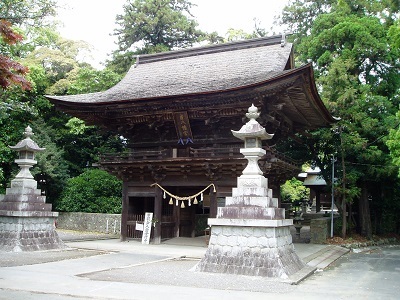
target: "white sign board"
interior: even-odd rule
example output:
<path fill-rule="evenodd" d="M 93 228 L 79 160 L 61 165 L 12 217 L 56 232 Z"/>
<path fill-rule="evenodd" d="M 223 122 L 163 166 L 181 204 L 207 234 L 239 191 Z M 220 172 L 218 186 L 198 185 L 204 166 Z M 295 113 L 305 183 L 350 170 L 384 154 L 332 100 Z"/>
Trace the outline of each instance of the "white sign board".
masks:
<path fill-rule="evenodd" d="M 143 223 L 136 223 L 135 230 L 139 231 L 143 231 L 144 229 Z"/>
<path fill-rule="evenodd" d="M 152 225 L 153 213 L 146 212 L 145 214 L 145 218 L 143 226 L 142 244 L 149 244 L 150 240 L 151 232 Z"/>

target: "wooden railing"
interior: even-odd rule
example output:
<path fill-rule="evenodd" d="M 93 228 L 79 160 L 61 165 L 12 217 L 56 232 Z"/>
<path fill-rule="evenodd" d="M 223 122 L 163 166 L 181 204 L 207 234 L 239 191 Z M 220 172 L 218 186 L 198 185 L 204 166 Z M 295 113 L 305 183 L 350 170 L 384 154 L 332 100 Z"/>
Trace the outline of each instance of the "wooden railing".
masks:
<path fill-rule="evenodd" d="M 130 238 L 137 239 L 141 239 L 142 237 L 142 231 L 136 230 L 136 224 L 139 223 L 143 224 L 145 215 L 130 214 L 128 215 L 127 228 L 127 237 Z"/>
<path fill-rule="evenodd" d="M 101 160 L 104 161 L 116 161 L 137 160 L 161 160 L 169 156 L 169 152 L 166 148 L 165 150 L 159 150 L 139 151 L 135 151 L 130 153 L 114 154 L 104 154 L 101 156 Z"/>
<path fill-rule="evenodd" d="M 232 148 L 190 148 L 190 156 L 193 157 L 242 157 L 242 153 L 241 155 L 240 152 L 239 148 L 234 147 L 236 148 L 230 147 Z"/>
<path fill-rule="evenodd" d="M 129 214 L 128 216 L 127 227 L 127 236 L 128 238 L 137 239 L 141 239 L 142 237 L 142 231 L 136 230 L 136 224 L 138 223 L 143 224 L 145 216 L 146 215 Z M 168 217 L 163 217 L 163 220 L 161 224 L 161 236 L 163 239 L 168 238 L 173 238 L 175 235 L 175 222 L 171 221 L 173 219 Z M 151 238 L 153 238 L 154 230 L 152 230 L 151 234 Z"/>
<path fill-rule="evenodd" d="M 137 151 L 133 151 L 132 153 L 112 154 L 103 154 L 101 157 L 101 161 L 106 162 L 114 161 L 151 160 L 162 160 L 168 158 L 177 158 L 177 159 L 181 158 L 190 157 L 198 158 L 221 157 L 241 157 L 241 155 L 238 148 L 229 147 L 231 148 L 188 148 L 188 151 L 185 151 L 185 154 L 180 153 L 177 157 L 173 157 L 173 151 L 170 149 L 159 150 Z"/>
<path fill-rule="evenodd" d="M 115 162 L 122 161 L 120 162 L 155 160 L 173 159 L 192 158 L 229 157 L 227 158 L 242 158 L 243 156 L 240 152 L 240 147 L 212 148 L 213 147 L 199 148 L 190 147 L 184 152 L 177 156 L 173 156 L 173 150 L 171 149 L 139 151 L 132 151 L 131 153 L 113 154 L 102 154 L 100 162 Z M 289 164 L 298 165 L 301 163 L 292 159 L 284 154 L 279 152 L 273 147 L 267 147 L 267 154 L 262 160 L 273 163 L 273 162 L 278 161 L 284 162 Z"/>

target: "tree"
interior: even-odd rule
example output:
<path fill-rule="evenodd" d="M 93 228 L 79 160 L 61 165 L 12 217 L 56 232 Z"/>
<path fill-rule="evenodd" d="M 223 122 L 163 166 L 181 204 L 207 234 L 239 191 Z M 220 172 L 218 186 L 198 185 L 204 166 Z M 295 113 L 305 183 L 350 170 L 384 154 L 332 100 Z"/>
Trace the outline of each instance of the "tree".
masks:
<path fill-rule="evenodd" d="M 55 129 L 46 124 L 44 120 L 39 116 L 37 119 L 31 122 L 31 126 L 35 134 L 33 138 L 38 145 L 45 148 L 45 150 L 36 154 L 37 165 L 32 169 L 32 173 L 37 181 L 38 183 L 38 187 L 44 191 L 46 196 L 46 202 L 51 203 L 56 203 L 66 182 L 70 177 L 69 175 L 68 164 L 64 157 L 65 155 L 63 148 L 58 147 L 54 140 L 55 133 Z"/>
<path fill-rule="evenodd" d="M 121 198 L 122 182 L 115 177 L 102 170 L 96 169 L 88 169 L 80 175 L 76 177 L 69 179 L 61 197 L 56 206 L 57 210 L 61 211 L 72 212 L 103 213 L 121 213 L 121 209 L 122 205 Z"/>
<path fill-rule="evenodd" d="M 321 96 L 334 115 L 341 118 L 334 131 L 330 129 L 320 129 L 303 138 L 307 147 L 303 148 L 310 154 L 309 159 L 321 167 L 325 178 L 330 178 L 330 168 L 332 155 L 338 158 L 337 169 L 340 174 L 336 189 L 337 205 L 343 215 L 352 202 L 358 204 L 360 218 L 358 223 L 360 232 L 366 236 L 371 237 L 373 231 L 369 206 L 373 205 L 374 211 L 378 205 L 387 206 L 385 202 L 389 201 L 388 183 L 392 183 L 393 170 L 390 166 L 389 152 L 384 142 L 390 128 L 395 126 L 394 118 L 399 102 L 397 94 L 400 86 L 399 65 L 399 49 L 395 47 L 396 25 L 396 14 L 399 10 L 398 1 L 365 1 L 361 0 L 317 1 L 297 1 L 285 8 L 283 20 L 293 22 L 290 27 L 295 31 L 292 37 L 298 44 L 296 48 L 298 63 L 306 63 L 309 59 L 313 60 Z M 375 224 L 380 224 L 382 216 L 375 214 Z M 346 235 L 346 223 L 344 223 L 342 235 Z M 398 196 L 396 193 L 390 196 L 391 201 Z M 380 229 L 376 226 L 375 231 Z"/>
<path fill-rule="evenodd" d="M 36 87 L 31 81 L 32 77 L 28 73 L 28 69 L 21 61 L 22 56 L 19 50 L 25 47 L 23 43 L 24 33 L 31 29 L 36 28 L 43 24 L 45 17 L 49 16 L 54 14 L 54 1 L 48 0 L 26 0 L 22 1 L 8 0 L 4 0 L 0 2 L 0 181 L 1 179 L 0 189 L 4 189 L 10 178 L 14 166 L 13 161 L 15 154 L 7 146 L 13 145 L 21 139 L 23 130 L 26 126 L 28 121 L 35 117 L 37 112 L 35 108 L 30 105 L 28 96 Z"/>
<path fill-rule="evenodd" d="M 19 85 L 22 89 L 26 90 L 30 89 L 30 83 L 23 77 L 28 73 L 28 69 L 21 64 L 15 61 L 10 57 L 3 54 L 7 45 L 9 46 L 15 44 L 23 39 L 22 35 L 15 32 L 11 27 L 11 23 L 7 21 L 0 19 L 0 45 L 1 49 L 0 60 L 0 87 L 5 89 L 13 85 Z"/>
<path fill-rule="evenodd" d="M 114 72 L 107 68 L 103 70 L 96 70 L 90 67 L 81 67 L 78 71 L 73 77 L 68 78 L 70 82 L 69 83 L 67 91 L 67 94 L 81 94 L 99 91 L 105 90 L 110 88 L 120 81 L 123 77 Z"/>
<path fill-rule="evenodd" d="M 13 24 L 19 26 L 34 27 L 38 27 L 42 25 L 46 22 L 46 17 L 55 15 L 56 1 L 54 0 L 2 0 L 0 3 L 0 13 L 1 11 L 0 19 L 8 20 Z"/>
<path fill-rule="evenodd" d="M 129 0 L 124 6 L 124 14 L 116 16 L 117 29 L 113 32 L 118 38 L 118 43 L 119 49 L 113 53 L 113 60 L 107 64 L 112 67 L 119 73 L 125 73 L 132 64 L 135 55 L 155 53 L 188 47 L 200 41 L 206 34 L 196 28 L 197 24 L 189 11 L 193 4 L 186 0 Z"/>
<path fill-rule="evenodd" d="M 18 28 L 18 33 L 24 36 L 27 42 L 25 44 L 21 44 L 16 48 L 9 48 L 8 51 L 9 57 L 16 58 L 14 57 L 22 58 L 28 52 L 32 51 L 36 46 L 40 46 L 44 40 L 40 37 L 44 36 L 43 32 L 45 32 L 50 28 L 54 29 L 54 25 L 51 19 L 47 17 L 55 16 L 56 12 L 56 0 L 22 0 L 18 1 L 14 0 L 2 0 L 0 3 L 0 20 L 3 20 Z M 5 53 L 3 48 L 1 52 Z M 37 38 L 39 36 L 38 40 L 34 42 Z"/>
<path fill-rule="evenodd" d="M 284 183 L 281 187 L 281 193 L 282 201 L 289 202 L 298 202 L 309 198 L 309 189 L 303 185 L 303 182 L 295 178 L 292 178 Z"/>

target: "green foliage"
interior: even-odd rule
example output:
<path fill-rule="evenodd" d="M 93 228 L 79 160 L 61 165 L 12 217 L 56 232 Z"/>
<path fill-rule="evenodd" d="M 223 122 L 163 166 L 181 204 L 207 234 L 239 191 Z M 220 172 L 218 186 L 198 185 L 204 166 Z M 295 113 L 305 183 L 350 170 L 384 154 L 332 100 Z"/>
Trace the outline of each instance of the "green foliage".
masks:
<path fill-rule="evenodd" d="M 397 20 L 394 25 L 391 26 L 388 31 L 388 36 L 390 40 L 390 46 L 394 49 L 400 49 L 400 20 Z"/>
<path fill-rule="evenodd" d="M 120 28 L 115 30 L 115 33 L 118 37 L 118 43 L 121 50 L 125 51 L 131 48 L 134 44 L 140 42 L 144 44 L 135 46 L 142 53 L 153 53 L 152 47 L 165 46 L 165 49 L 184 48 L 189 46 L 198 41 L 202 33 L 196 29 L 197 23 L 192 19 L 187 16 L 190 14 L 191 3 L 185 0 L 134 0 L 128 2 L 124 7 L 124 15 L 118 15 L 116 19 Z"/>
<path fill-rule="evenodd" d="M 81 67 L 73 78 L 72 75 L 69 79 L 69 84 L 67 92 L 69 94 L 82 94 L 86 93 L 102 91 L 112 87 L 122 79 L 122 76 L 110 70 L 111 69 L 98 70 L 88 67 Z"/>
<path fill-rule="evenodd" d="M 281 197 L 282 201 L 287 202 L 292 202 L 301 201 L 305 199 L 309 199 L 309 194 L 310 192 L 308 188 L 303 185 L 303 182 L 295 178 L 286 181 L 281 187 Z"/>
<path fill-rule="evenodd" d="M 188 47 L 201 40 L 206 34 L 196 28 L 198 24 L 191 16 L 190 10 L 193 4 L 186 0 L 129 0 L 124 7 L 124 14 L 116 16 L 117 29 L 113 32 L 118 38 L 118 42 L 119 50 L 113 53 L 114 58 L 108 65 L 114 70 L 122 73 L 126 72 L 133 62 L 133 56 L 139 54 L 146 54 L 162 52 L 170 50 Z"/>
<path fill-rule="evenodd" d="M 390 154 L 393 164 L 399 168 L 397 171 L 397 175 L 400 179 L 400 127 L 399 129 L 400 121 L 400 110 L 396 115 L 397 121 L 396 128 L 390 129 L 388 139 L 386 140 L 386 144 L 390 150 Z"/>
<path fill-rule="evenodd" d="M 63 149 L 59 147 L 55 142 L 54 136 L 56 135 L 55 129 L 46 124 L 44 120 L 40 118 L 38 118 L 30 123 L 34 133 L 33 139 L 40 147 L 45 148 L 45 150 L 36 154 L 37 165 L 31 170 L 37 181 L 39 174 L 47 182 L 39 187 L 46 191 L 46 201 L 50 203 L 55 203 L 59 197 L 65 183 L 69 178 L 68 162 L 64 158 L 65 153 Z"/>
<path fill-rule="evenodd" d="M 60 199 L 55 206 L 58 211 L 75 212 L 100 213 L 121 213 L 122 198 L 121 194 L 122 188 L 122 182 L 113 176 L 102 170 L 96 169 L 88 169 L 80 175 L 68 180 L 66 186 Z"/>
<path fill-rule="evenodd" d="M 30 119 L 34 118 L 36 114 L 36 110 L 31 107 L 25 102 L 19 101 L 19 97 L 24 93 L 18 88 L 13 88 L 0 93 L 0 181 L 0 193 L 3 193 L 10 179 L 12 173 L 15 168 L 14 160 L 16 157 L 16 153 L 9 148 L 10 145 L 16 145 L 23 137 L 24 129 Z"/>
<path fill-rule="evenodd" d="M 90 165 L 98 161 L 100 154 L 121 152 L 125 149 L 125 145 L 120 137 L 110 132 L 100 132 L 98 128 L 93 126 L 86 126 L 82 127 L 71 127 L 72 131 L 64 131 L 58 144 L 62 144 L 65 152 L 64 158 L 68 161 L 68 167 L 72 176 L 76 176 L 82 172 L 86 166 Z"/>
<path fill-rule="evenodd" d="M 18 0 L 20 1 L 12 0 L 2 0 L 0 3 L 0 13 L 1 11 L 0 19 L 10 20 L 14 25 L 22 25 L 36 27 L 43 25 L 46 17 L 55 15 L 56 1 L 52 0 Z"/>
<path fill-rule="evenodd" d="M 395 184 L 392 180 L 398 169 L 392 167 L 388 146 L 396 150 L 397 127 L 395 117 L 400 101 L 398 94 L 400 86 L 398 34 L 398 15 L 400 7 L 397 0 L 331 0 L 319 0 L 315 1 L 303 0 L 294 0 L 284 9 L 283 22 L 289 24 L 294 34 L 290 37 L 296 42 L 297 63 L 307 63 L 309 59 L 313 61 L 317 83 L 321 97 L 331 112 L 342 120 L 331 129 L 322 128 L 302 137 L 304 143 L 296 153 L 300 158 L 302 150 L 305 158 L 319 166 L 328 183 L 332 185 L 331 170 L 331 159 L 333 155 L 337 158 L 335 177 L 337 177 L 335 197 L 340 207 L 341 202 L 352 203 L 365 203 L 370 195 L 379 200 L 371 202 L 371 209 L 377 209 L 377 203 L 398 201 L 397 193 L 383 195 L 388 183 Z M 363 211 L 359 213 L 363 220 L 360 225 L 363 232 L 368 231 L 369 211 Z M 383 210 L 380 214 L 373 214 L 375 224 L 381 224 L 382 218 L 387 212 Z M 385 143 L 390 128 L 396 128 L 392 135 L 391 142 Z M 292 150 L 297 148 L 291 144 Z"/>
<path fill-rule="evenodd" d="M 226 32 L 226 37 L 223 42 L 228 42 L 240 40 L 256 38 L 263 37 L 267 35 L 267 33 L 265 29 L 260 28 L 258 23 L 256 19 L 254 20 L 255 22 L 254 29 L 252 33 L 248 33 L 241 29 L 236 29 L 232 28 L 228 29 L 227 34 Z"/>

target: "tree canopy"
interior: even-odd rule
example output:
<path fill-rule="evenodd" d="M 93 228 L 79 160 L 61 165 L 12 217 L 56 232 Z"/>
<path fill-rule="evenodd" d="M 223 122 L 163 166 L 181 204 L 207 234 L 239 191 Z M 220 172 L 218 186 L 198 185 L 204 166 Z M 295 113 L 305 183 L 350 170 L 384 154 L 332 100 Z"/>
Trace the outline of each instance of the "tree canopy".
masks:
<path fill-rule="evenodd" d="M 316 80 L 322 99 L 333 114 L 342 119 L 332 129 L 321 129 L 303 137 L 305 147 L 303 157 L 308 155 L 310 162 L 321 167 L 326 178 L 333 182 L 330 169 L 332 156 L 337 157 L 337 205 L 344 215 L 353 204 L 357 204 L 359 219 L 355 224 L 363 235 L 369 236 L 382 229 L 377 225 L 373 228 L 371 220 L 370 208 L 372 204 L 374 223 L 380 224 L 386 212 L 381 208 L 390 206 L 384 202 L 395 204 L 399 196 L 393 189 L 393 175 L 397 173 L 391 162 L 390 152 L 385 143 L 390 129 L 396 126 L 395 116 L 399 106 L 399 98 L 398 94 L 400 85 L 399 62 L 399 47 L 396 47 L 398 30 L 398 17 L 399 8 L 398 1 L 368 1 L 358 0 L 320 1 L 294 0 L 284 9 L 282 21 L 290 25 L 288 30 L 293 30 L 297 63 L 313 62 L 316 75 Z M 345 235 L 345 228 L 341 233 Z"/>
<path fill-rule="evenodd" d="M 1 32 L 0 45 L 1 54 L 0 63 L 0 80 L 8 88 L 0 90 L 0 192 L 2 193 L 12 178 L 17 168 L 14 162 L 16 153 L 7 146 L 16 144 L 23 136 L 24 128 L 29 124 L 35 133 L 34 139 L 41 147 L 45 147 L 46 151 L 37 155 L 38 164 L 31 170 L 34 176 L 46 180 L 46 189 L 47 202 L 56 203 L 68 178 L 76 176 L 83 172 L 88 164 L 96 163 L 100 153 L 106 152 L 121 151 L 124 146 L 119 137 L 109 133 L 103 133 L 94 127 L 81 126 L 79 131 L 69 116 L 56 110 L 44 96 L 49 93 L 61 95 L 101 91 L 108 88 L 120 81 L 120 76 L 109 70 L 96 70 L 89 65 L 78 60 L 80 53 L 89 49 L 85 42 L 64 39 L 54 30 L 55 26 L 49 23 L 47 18 L 55 13 L 55 1 L 47 0 L 28 0 L 24 1 L 1 1 L 0 6 Z M 15 68 L 4 68 L 2 57 L 7 57 L 6 62 L 12 61 Z"/>
<path fill-rule="evenodd" d="M 15 44 L 23 39 L 22 35 L 15 32 L 11 27 L 11 23 L 3 19 L 0 19 L 0 47 L 1 51 L 0 58 L 0 87 L 5 89 L 13 85 L 19 85 L 22 89 L 27 90 L 31 88 L 29 81 L 24 78 L 29 69 L 5 54 L 7 52 L 6 47 Z"/>
<path fill-rule="evenodd" d="M 119 73 L 124 73 L 132 64 L 134 60 L 134 56 L 140 54 L 148 54 L 161 52 L 188 47 L 202 40 L 206 34 L 197 29 L 198 24 L 193 17 L 190 11 L 192 3 L 186 0 L 129 0 L 124 6 L 124 14 L 117 15 L 116 20 L 117 27 L 114 32 L 118 39 L 118 43 L 119 49 L 113 53 L 113 58 L 109 65 L 114 67 Z"/>

